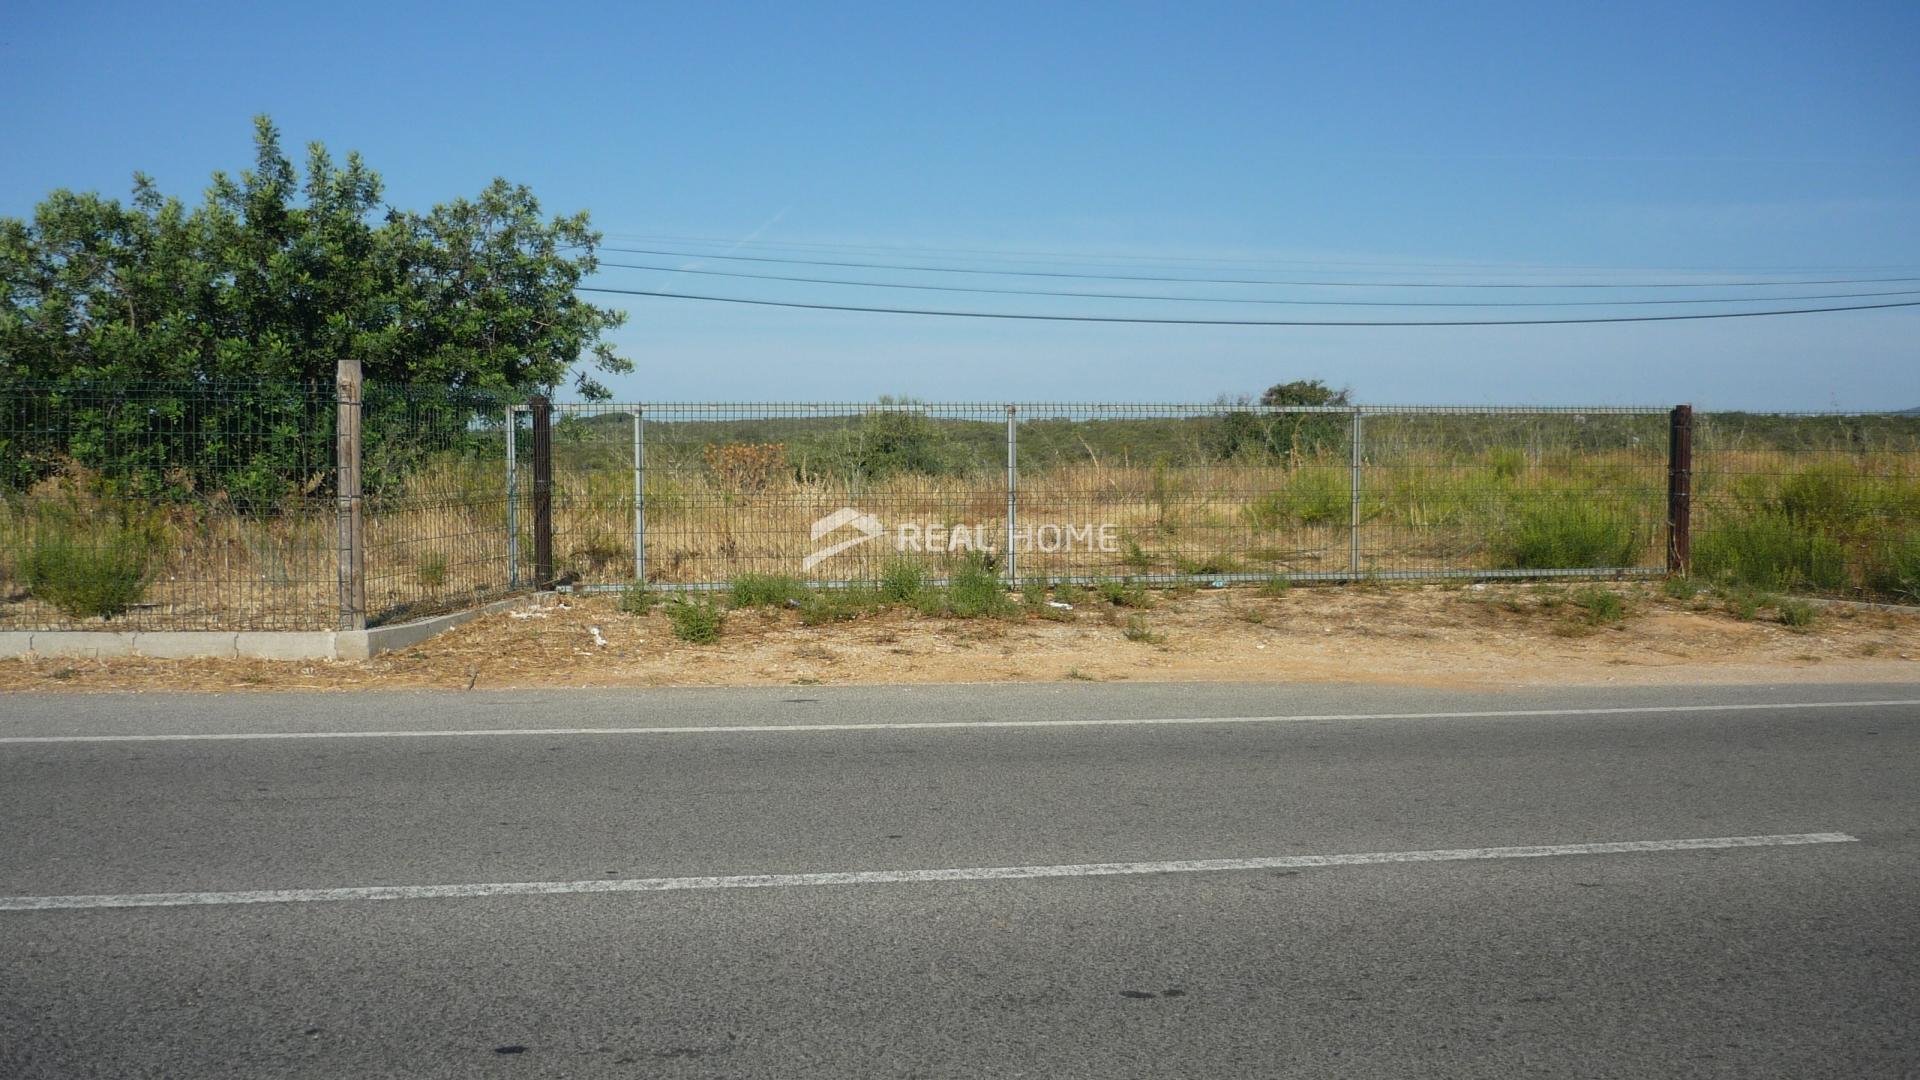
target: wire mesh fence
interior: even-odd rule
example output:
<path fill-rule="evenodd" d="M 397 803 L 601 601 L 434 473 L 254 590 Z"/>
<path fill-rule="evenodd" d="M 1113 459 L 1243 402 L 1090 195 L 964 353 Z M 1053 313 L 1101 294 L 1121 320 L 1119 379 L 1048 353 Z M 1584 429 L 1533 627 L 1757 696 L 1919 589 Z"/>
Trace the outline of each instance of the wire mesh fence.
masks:
<path fill-rule="evenodd" d="M 535 586 L 720 588 L 750 573 L 789 576 L 824 586 L 875 582 L 900 562 L 937 581 L 971 561 L 1015 582 L 1130 578 L 1143 582 L 1659 573 L 1667 564 L 1670 469 L 1667 410 L 984 403 L 554 404 L 546 414 L 548 486 L 537 475 L 535 407 L 504 394 L 376 384 L 366 386 L 360 410 L 365 622 L 371 625 L 456 609 Z M 344 624 L 333 386 L 132 386 L 0 387 L 0 629 L 324 629 Z M 1840 596 L 1920 601 L 1920 416 L 1716 413 L 1697 416 L 1691 469 L 1694 570 L 1716 580 Z"/>
<path fill-rule="evenodd" d="M 215 387 L 198 384 L 7 386 L 0 398 L 0 629 L 308 629 L 331 626 L 337 601 L 332 507 L 334 388 L 236 383 Z"/>
<path fill-rule="evenodd" d="M 645 404 L 556 406 L 553 425 L 554 541 L 559 574 L 585 587 L 640 581 L 666 586 L 717 587 L 745 574 L 781 574 L 824 584 L 873 582 L 894 562 L 912 562 L 937 579 L 962 560 L 983 560 L 1010 580 L 1132 577 L 1141 580 L 1394 577 L 1656 571 L 1663 566 L 1667 414 L 1659 409 L 1264 408 L 1235 405 L 989 404 Z M 530 485 L 523 451 L 519 487 Z"/>
<path fill-rule="evenodd" d="M 1695 424 L 1693 570 L 1706 578 L 1736 580 L 1765 588 L 1920 603 L 1920 414 L 1736 413 L 1702 414 Z"/>
<path fill-rule="evenodd" d="M 366 621 L 373 625 L 472 606 L 503 596 L 513 588 L 507 461 L 509 399 L 487 391 L 369 384 L 364 392 L 363 449 Z"/>

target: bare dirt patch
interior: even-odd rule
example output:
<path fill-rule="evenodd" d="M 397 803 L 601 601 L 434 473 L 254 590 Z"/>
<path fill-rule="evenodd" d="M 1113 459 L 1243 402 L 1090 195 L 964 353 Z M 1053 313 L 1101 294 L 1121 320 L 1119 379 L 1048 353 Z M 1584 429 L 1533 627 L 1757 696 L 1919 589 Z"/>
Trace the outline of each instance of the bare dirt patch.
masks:
<path fill-rule="evenodd" d="M 1556 684 L 1625 684 L 1920 680 L 1920 615 L 1896 611 L 1825 608 L 1809 628 L 1788 628 L 1763 609 L 1758 619 L 1739 620 L 1716 599 L 1674 600 L 1645 585 L 1605 585 L 1625 602 L 1623 619 L 1597 619 L 1575 601 L 1583 586 L 1462 586 L 1301 588 L 1273 598 L 1238 589 L 1153 594 L 1150 611 L 1087 604 L 1049 619 L 947 619 L 893 611 L 811 628 L 786 610 L 731 611 L 719 641 L 703 646 L 678 641 L 660 610 L 640 617 L 621 613 L 610 596 L 572 596 L 529 610 L 484 616 L 416 647 L 363 662 L 316 662 L 14 659 L 0 662 L 0 690 L 203 690 L 496 689 L 530 687 L 706 686 L 1083 681 L 1365 682 L 1479 688 Z M 1127 633 L 1134 619 L 1144 619 L 1147 635 Z"/>

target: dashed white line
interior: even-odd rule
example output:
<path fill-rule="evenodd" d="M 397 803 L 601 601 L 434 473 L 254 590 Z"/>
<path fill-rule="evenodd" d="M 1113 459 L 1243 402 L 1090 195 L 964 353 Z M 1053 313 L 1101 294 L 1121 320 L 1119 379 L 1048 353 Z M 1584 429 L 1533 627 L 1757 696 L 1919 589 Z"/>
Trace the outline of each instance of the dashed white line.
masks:
<path fill-rule="evenodd" d="M 568 881 L 489 883 L 209 892 L 0 897 L 0 911 L 20 911 L 437 899 L 574 894 L 638 893 L 701 890 L 1021 880 L 1051 878 L 1197 873 L 1640 853 L 1671 852 L 1850 843 L 1858 839 L 1841 831 L 1751 836 L 1248 858 L 941 869 L 926 869 Z"/>

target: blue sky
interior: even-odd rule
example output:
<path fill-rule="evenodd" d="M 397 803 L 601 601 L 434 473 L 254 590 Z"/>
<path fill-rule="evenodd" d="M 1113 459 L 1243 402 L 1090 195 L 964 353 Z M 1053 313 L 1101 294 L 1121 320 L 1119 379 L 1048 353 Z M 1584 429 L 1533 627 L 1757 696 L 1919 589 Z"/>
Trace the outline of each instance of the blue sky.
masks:
<path fill-rule="evenodd" d="M 642 4 L 563 8 L 521 4 L 117 5 L 26 1 L 0 27 L 0 214 L 23 214 L 55 186 L 123 194 L 135 168 L 192 197 L 213 169 L 247 164 L 250 116 L 271 113 L 293 147 L 310 139 L 363 152 L 397 204 L 419 206 L 477 190 L 496 174 L 531 185 L 554 212 L 586 208 L 606 233 L 724 240 L 685 250 L 868 260 L 885 247 L 954 266 L 1137 271 L 1152 266 L 1345 274 L 1362 280 L 1659 281 L 1795 277 L 1920 276 L 1920 5 L 1907 3 L 942 5 Z M 1691 400 L 1705 407 L 1867 408 L 1920 406 L 1920 308 L 1794 317 L 1622 325 L 1455 328 L 1191 327 L 989 321 L 810 311 L 635 298 L 617 342 L 640 370 L 614 384 L 621 398 L 866 400 L 883 393 L 966 400 L 1206 400 L 1296 377 L 1323 377 L 1372 402 L 1657 403 Z M 903 292 L 609 270 L 602 280 L 617 287 L 885 306 L 1215 317 L 1410 317 L 1419 309 L 1247 307 Z M 1228 288 L 1210 294 L 1472 301 L 1489 293 Z M 805 275 L 807 267 L 676 258 L 669 265 Z M 1100 282 L 991 278 L 962 283 L 1107 291 Z M 812 268 L 813 273 L 939 284 L 942 275 Z M 1572 299 L 1596 294 L 1519 289 L 1496 299 Z M 958 248 L 1006 252 L 999 260 L 930 251 Z"/>

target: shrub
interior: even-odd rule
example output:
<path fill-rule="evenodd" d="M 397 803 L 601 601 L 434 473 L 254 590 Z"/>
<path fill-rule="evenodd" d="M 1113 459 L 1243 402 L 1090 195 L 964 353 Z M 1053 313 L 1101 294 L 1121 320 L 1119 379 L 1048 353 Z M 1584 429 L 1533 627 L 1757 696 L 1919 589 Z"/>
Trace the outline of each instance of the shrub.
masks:
<path fill-rule="evenodd" d="M 969 558 L 956 566 L 946 591 L 946 613 L 962 618 L 1006 616 L 1017 609 L 1003 585 L 983 559 Z"/>
<path fill-rule="evenodd" d="M 1094 595 L 1097 600 L 1118 607 L 1127 607 L 1144 609 L 1152 607 L 1151 600 L 1143 586 L 1126 579 L 1103 579 L 1094 585 Z"/>
<path fill-rule="evenodd" d="M 1028 616 L 1050 621 L 1072 621 L 1075 617 L 1070 611 L 1052 606 L 1047 599 L 1047 586 L 1045 578 L 1031 578 L 1020 586 L 1021 603 Z"/>
<path fill-rule="evenodd" d="M 644 583 L 636 583 L 625 588 L 621 593 L 617 602 L 618 610 L 628 614 L 637 616 L 646 615 L 657 605 L 657 596 L 646 587 Z"/>
<path fill-rule="evenodd" d="M 1817 618 L 1817 611 L 1814 605 L 1804 600 L 1794 599 L 1783 599 L 1778 602 L 1776 609 L 1781 623 L 1793 629 L 1805 629 L 1811 627 Z"/>
<path fill-rule="evenodd" d="M 1673 600 L 1686 601 L 1693 599 L 1700 591 L 1700 585 L 1690 577 L 1676 575 L 1668 577 L 1662 584 L 1661 590 L 1664 595 Z"/>
<path fill-rule="evenodd" d="M 1632 566 L 1644 546 L 1637 527 L 1631 517 L 1605 507 L 1585 502 L 1556 499 L 1519 509 L 1515 520 L 1495 537 L 1493 547 L 1497 566 L 1515 569 L 1575 569 Z"/>
<path fill-rule="evenodd" d="M 1349 478 L 1343 471 L 1327 468 L 1302 468 L 1293 473 L 1286 488 L 1259 496 L 1243 508 L 1242 515 L 1255 530 L 1272 531 L 1291 525 L 1308 526 L 1343 522 L 1350 516 L 1352 495 Z"/>
<path fill-rule="evenodd" d="M 1521 476 L 1526 470 L 1528 462 L 1524 451 L 1514 447 L 1498 447 L 1487 451 L 1488 464 L 1494 477 L 1501 480 L 1514 480 Z"/>
<path fill-rule="evenodd" d="M 776 607 L 785 606 L 790 600 L 799 603 L 805 601 L 811 591 L 805 582 L 788 575 L 749 573 L 733 578 L 729 588 L 730 605 L 735 608 Z"/>
<path fill-rule="evenodd" d="M 1595 586 L 1579 589 L 1570 596 L 1570 602 L 1583 611 L 1586 621 L 1594 625 L 1614 624 L 1623 620 L 1625 614 L 1623 601 L 1620 595 L 1610 590 Z"/>
<path fill-rule="evenodd" d="M 141 537 L 124 529 L 107 531 L 94 543 L 82 543 L 60 534 L 38 537 L 23 557 L 21 571 L 31 592 L 69 616 L 110 618 L 123 613 L 141 600 L 148 583 L 148 549 Z"/>
<path fill-rule="evenodd" d="M 702 452 L 707 468 L 722 487 L 740 491 L 762 491 L 790 473 L 785 445 L 780 443 L 729 443 L 706 445 Z"/>
<path fill-rule="evenodd" d="M 1781 514 L 1759 514 L 1720 523 L 1698 535 L 1693 546 L 1693 568 L 1696 573 L 1727 584 L 1772 589 L 1803 587 L 1831 590 L 1845 588 L 1849 581 L 1845 552 L 1837 540 L 1809 527 L 1803 527 Z"/>
<path fill-rule="evenodd" d="M 888 563 L 882 571 L 878 594 L 885 600 L 893 603 L 912 603 L 925 588 L 925 579 L 923 571 L 919 563 L 907 560 L 895 560 Z"/>
<path fill-rule="evenodd" d="M 1165 635 L 1152 630 L 1144 615 L 1135 614 L 1128 617 L 1123 633 L 1126 639 L 1134 642 L 1150 644 L 1159 644 L 1165 641 Z"/>
<path fill-rule="evenodd" d="M 674 635 L 681 640 L 696 644 L 707 644 L 718 640 L 724 628 L 725 612 L 719 606 L 706 601 L 683 599 L 676 600 L 666 609 Z"/>
<path fill-rule="evenodd" d="M 1876 593 L 1907 602 L 1920 602 L 1920 534 L 1909 534 L 1888 543 L 1882 556 L 1869 567 L 1867 586 Z"/>
<path fill-rule="evenodd" d="M 1840 463 L 1825 463 L 1789 476 L 1781 485 L 1771 504 L 1789 521 L 1800 526 L 1827 529 L 1845 527 L 1862 515 L 1863 508 L 1855 493 L 1863 486 L 1862 478 Z"/>
<path fill-rule="evenodd" d="M 878 610 L 884 602 L 876 589 L 855 586 L 839 589 L 825 589 L 814 591 L 800 604 L 800 618 L 804 625 L 815 626 L 840 621 L 850 621 Z"/>
<path fill-rule="evenodd" d="M 1735 618 L 1744 621 L 1750 621 L 1757 617 L 1759 611 L 1769 598 L 1754 588 L 1742 586 L 1729 590 L 1724 594 L 1725 610 Z"/>
<path fill-rule="evenodd" d="M 822 441 L 812 459 L 803 466 L 807 472 L 874 481 L 897 475 L 939 476 L 961 471 L 963 453 L 939 422 L 919 411 L 884 408 L 864 414 L 854 427 L 839 431 Z"/>
<path fill-rule="evenodd" d="M 1285 596 L 1290 590 L 1292 586 L 1291 580 L 1284 576 L 1274 575 L 1268 577 L 1261 582 L 1258 591 L 1260 596 L 1271 597 Z"/>

